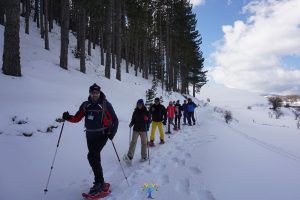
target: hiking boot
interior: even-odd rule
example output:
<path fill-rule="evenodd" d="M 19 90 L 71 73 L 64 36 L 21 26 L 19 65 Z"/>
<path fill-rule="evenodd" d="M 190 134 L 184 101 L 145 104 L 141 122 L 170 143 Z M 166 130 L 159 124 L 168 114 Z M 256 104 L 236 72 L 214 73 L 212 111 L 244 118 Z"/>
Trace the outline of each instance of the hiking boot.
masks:
<path fill-rule="evenodd" d="M 194 125 L 196 125 L 195 121 L 193 124 Z"/>
<path fill-rule="evenodd" d="M 103 190 L 104 183 L 94 183 L 94 184 L 90 189 L 89 193 L 90 195 L 94 195 L 102 192 Z"/>
<path fill-rule="evenodd" d="M 124 162 L 128 165 L 131 165 L 132 163 L 132 158 L 131 158 L 126 154 L 124 154 L 123 158 Z"/>
<path fill-rule="evenodd" d="M 159 144 L 164 144 L 165 143 L 164 140 L 161 140 Z"/>
<path fill-rule="evenodd" d="M 154 141 L 152 139 L 149 143 L 150 148 L 151 147 L 152 147 L 156 146 L 154 145 Z"/>
<path fill-rule="evenodd" d="M 141 157 L 140 162 L 144 162 L 148 160 L 148 158 L 142 158 Z"/>

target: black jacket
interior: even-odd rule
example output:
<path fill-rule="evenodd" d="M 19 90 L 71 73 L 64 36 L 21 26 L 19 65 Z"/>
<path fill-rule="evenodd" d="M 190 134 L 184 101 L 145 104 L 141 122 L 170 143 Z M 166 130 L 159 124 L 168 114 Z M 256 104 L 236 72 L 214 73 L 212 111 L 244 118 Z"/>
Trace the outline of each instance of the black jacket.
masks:
<path fill-rule="evenodd" d="M 182 116 L 183 106 L 182 108 L 181 104 L 177 103 L 175 105 L 175 115 L 178 116 Z"/>
<path fill-rule="evenodd" d="M 152 120 L 152 121 L 157 122 L 162 122 L 167 120 L 167 114 L 166 110 L 164 106 L 160 104 L 156 105 L 157 104 L 153 104 L 150 108 L 149 112 L 150 112 Z"/>
<path fill-rule="evenodd" d="M 132 119 L 131 120 L 130 125 L 133 125 L 133 130 L 136 131 L 143 132 L 148 131 L 150 123 L 150 117 L 149 112 L 148 112 L 146 107 L 141 108 L 143 109 L 136 108 L 133 113 L 132 115 Z"/>

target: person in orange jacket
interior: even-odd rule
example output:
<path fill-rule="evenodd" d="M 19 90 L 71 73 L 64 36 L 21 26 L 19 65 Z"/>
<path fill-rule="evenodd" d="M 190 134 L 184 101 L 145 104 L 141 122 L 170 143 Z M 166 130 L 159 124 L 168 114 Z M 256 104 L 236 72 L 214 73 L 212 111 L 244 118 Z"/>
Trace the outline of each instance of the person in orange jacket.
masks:
<path fill-rule="evenodd" d="M 170 134 L 171 133 L 170 128 L 171 123 L 174 127 L 175 130 L 175 126 L 176 127 L 174 123 L 175 113 L 175 108 L 176 110 L 175 106 L 174 106 L 172 101 L 170 101 L 168 106 L 167 108 L 168 124 L 168 131 L 166 133 Z"/>

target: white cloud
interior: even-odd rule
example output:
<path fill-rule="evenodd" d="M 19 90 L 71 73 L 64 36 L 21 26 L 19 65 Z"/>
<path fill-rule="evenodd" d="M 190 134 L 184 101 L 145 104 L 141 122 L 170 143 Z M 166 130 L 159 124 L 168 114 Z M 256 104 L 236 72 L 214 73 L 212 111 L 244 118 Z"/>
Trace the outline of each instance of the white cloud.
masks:
<path fill-rule="evenodd" d="M 213 56 L 216 66 L 212 72 L 212 75 L 216 82 L 222 83 L 227 86 L 242 89 L 265 92 L 296 92 L 300 93 L 300 63 L 297 69 L 292 70 L 286 68 L 282 58 L 286 56 L 295 56 L 300 59 L 300 0 L 261 0 L 259 1 L 252 1 L 243 8 L 243 13 L 251 13 L 246 22 L 242 21 L 235 21 L 233 25 L 227 25 L 222 27 L 224 33 L 224 37 L 222 41 L 217 43 L 217 49 Z"/>
<path fill-rule="evenodd" d="M 227 0 L 227 5 L 230 5 L 234 2 L 232 0 Z"/>
<path fill-rule="evenodd" d="M 200 6 L 205 4 L 205 0 L 190 0 L 190 3 L 194 6 Z"/>

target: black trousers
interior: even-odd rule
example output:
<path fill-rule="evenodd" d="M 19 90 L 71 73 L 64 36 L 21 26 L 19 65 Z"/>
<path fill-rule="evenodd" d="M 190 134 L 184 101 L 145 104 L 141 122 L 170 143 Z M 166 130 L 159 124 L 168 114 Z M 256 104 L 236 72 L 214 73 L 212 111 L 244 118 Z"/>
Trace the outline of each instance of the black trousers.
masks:
<path fill-rule="evenodd" d="M 103 170 L 102 171 L 101 161 L 101 157 L 100 153 L 103 148 L 105 145 L 108 139 L 107 135 L 97 132 L 87 132 L 86 135 L 88 151 L 88 153 L 87 157 L 90 165 L 93 171 L 94 175 L 94 179 L 95 183 L 104 183 Z"/>
<path fill-rule="evenodd" d="M 184 125 L 188 124 L 187 123 L 188 114 L 189 113 L 185 112 L 184 111 L 183 120 Z"/>
<path fill-rule="evenodd" d="M 180 127 L 181 115 L 175 115 L 175 127 L 179 129 L 180 129 Z"/>
<path fill-rule="evenodd" d="M 195 122 L 194 112 L 188 112 L 188 124 L 191 125 L 192 125 L 191 121 L 193 121 L 194 124 Z"/>

